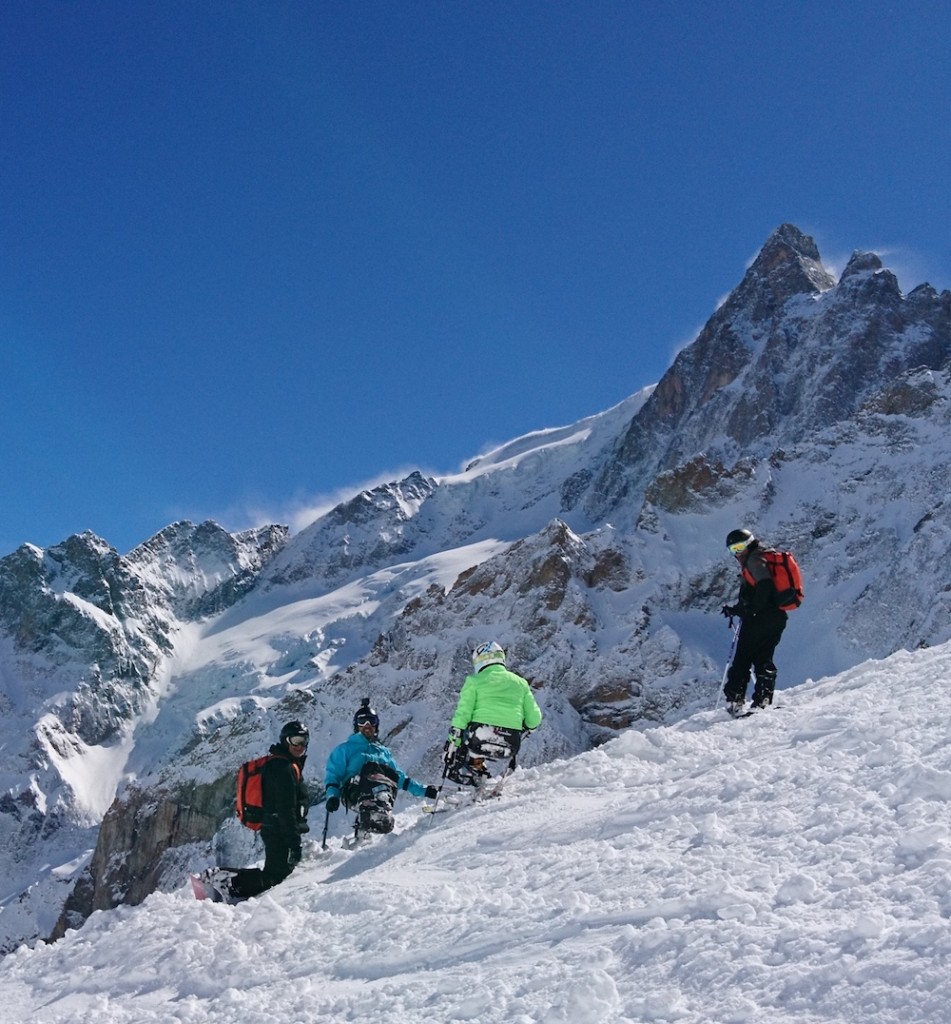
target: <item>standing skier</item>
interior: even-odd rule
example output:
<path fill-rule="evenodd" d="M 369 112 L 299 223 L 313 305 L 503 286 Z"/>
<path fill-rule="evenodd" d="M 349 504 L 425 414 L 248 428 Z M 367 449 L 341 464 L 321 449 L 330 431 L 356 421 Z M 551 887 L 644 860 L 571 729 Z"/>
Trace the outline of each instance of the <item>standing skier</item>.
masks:
<path fill-rule="evenodd" d="M 378 740 L 380 719 L 370 705 L 369 698 L 365 698 L 354 715 L 352 736 L 332 750 L 328 758 L 325 771 L 326 811 L 333 814 L 339 807 L 342 799 L 348 809 L 356 809 L 358 813 L 357 826 L 361 831 L 388 832 L 393 828 L 392 808 L 398 790 L 408 791 L 414 796 L 434 799 L 438 796 L 435 786 L 426 786 L 406 775 L 395 762 L 389 749 Z"/>
<path fill-rule="evenodd" d="M 741 579 L 736 605 L 722 607 L 722 614 L 727 617 L 738 616 L 741 621 L 734 657 L 728 671 L 724 690 L 728 711 L 735 716 L 742 712 L 751 670 L 756 674 L 751 707 L 759 710 L 772 703 L 777 674 L 773 656 L 787 622 L 787 613 L 778 606 L 776 588 L 760 544 L 756 537 L 745 528 L 730 531 L 725 544 L 737 560 L 741 571 Z"/>
<path fill-rule="evenodd" d="M 257 895 L 284 880 L 300 861 L 302 852 L 301 834 L 309 831 L 306 819 L 309 802 L 307 788 L 302 778 L 310 732 L 300 721 L 291 721 L 282 728 L 278 742 L 269 748 L 270 759 L 263 766 L 261 776 L 264 819 L 260 830 L 265 850 L 264 868 L 243 868 L 235 872 L 228 885 L 228 895 L 243 898 Z"/>
<path fill-rule="evenodd" d="M 493 641 L 478 645 L 472 655 L 473 672 L 466 677 L 451 722 L 450 734 L 445 747 L 447 775 L 451 780 L 460 784 L 478 784 L 479 780 L 491 774 L 485 766 L 485 760 L 504 760 L 513 768 L 523 734 L 540 726 L 542 715 L 527 680 L 506 668 L 506 653 L 499 644 Z"/>

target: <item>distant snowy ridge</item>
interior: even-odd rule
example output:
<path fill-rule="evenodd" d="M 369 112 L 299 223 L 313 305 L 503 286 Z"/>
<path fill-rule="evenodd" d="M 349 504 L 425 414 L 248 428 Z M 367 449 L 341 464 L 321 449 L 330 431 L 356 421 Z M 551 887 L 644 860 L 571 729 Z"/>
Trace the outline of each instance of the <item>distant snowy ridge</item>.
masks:
<path fill-rule="evenodd" d="M 476 470 L 484 471 L 549 448 L 570 445 L 577 448 L 590 442 L 589 447 L 598 447 L 613 440 L 619 432 L 641 408 L 654 389 L 652 384 L 606 411 L 568 426 L 535 431 L 488 451 L 467 464 L 463 475 L 467 477 Z M 443 482 L 450 481 L 452 477 L 446 477 Z"/>

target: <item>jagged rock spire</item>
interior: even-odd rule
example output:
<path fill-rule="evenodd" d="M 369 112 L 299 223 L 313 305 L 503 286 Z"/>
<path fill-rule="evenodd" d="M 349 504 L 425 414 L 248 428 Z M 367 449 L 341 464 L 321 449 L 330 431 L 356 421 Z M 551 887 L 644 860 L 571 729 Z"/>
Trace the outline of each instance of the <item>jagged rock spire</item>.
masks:
<path fill-rule="evenodd" d="M 729 306 L 747 307 L 752 322 L 758 322 L 778 315 L 787 301 L 797 295 L 814 295 L 834 287 L 836 282 L 834 276 L 823 266 L 815 241 L 792 224 L 785 223 L 773 231 L 748 270 L 743 280 L 731 296 Z"/>
<path fill-rule="evenodd" d="M 689 464 L 700 452 L 731 465 L 740 454 L 762 458 L 771 449 L 785 447 L 851 416 L 869 395 L 900 374 L 918 365 L 938 369 L 947 359 L 950 334 L 947 302 L 932 290 L 916 289 L 910 302 L 902 297 L 896 280 L 874 253 L 855 252 L 839 282 L 822 265 L 815 241 L 791 224 L 783 224 L 770 235 L 738 286 L 666 372 L 593 482 L 585 507 L 593 519 L 604 517 L 623 500 L 637 502 L 654 476 Z"/>

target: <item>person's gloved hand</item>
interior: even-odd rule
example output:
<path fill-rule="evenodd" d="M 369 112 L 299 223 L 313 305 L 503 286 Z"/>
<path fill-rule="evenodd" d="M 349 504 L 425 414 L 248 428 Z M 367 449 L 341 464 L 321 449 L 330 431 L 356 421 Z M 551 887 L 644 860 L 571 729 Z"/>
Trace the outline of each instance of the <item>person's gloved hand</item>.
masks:
<path fill-rule="evenodd" d="M 438 796 L 438 789 L 434 786 L 431 785 L 426 787 L 424 796 L 428 799 L 436 799 Z"/>
<path fill-rule="evenodd" d="M 444 747 L 444 762 L 448 769 L 466 758 L 467 749 L 462 743 L 464 734 L 462 730 L 452 728 L 449 736 Z"/>
<path fill-rule="evenodd" d="M 738 609 L 734 606 L 724 605 L 721 610 L 721 614 L 725 617 L 731 618 L 738 615 Z"/>
<path fill-rule="evenodd" d="M 340 800 L 338 796 L 334 795 L 327 798 L 326 803 L 326 809 L 328 813 L 332 813 L 336 812 L 340 805 Z"/>

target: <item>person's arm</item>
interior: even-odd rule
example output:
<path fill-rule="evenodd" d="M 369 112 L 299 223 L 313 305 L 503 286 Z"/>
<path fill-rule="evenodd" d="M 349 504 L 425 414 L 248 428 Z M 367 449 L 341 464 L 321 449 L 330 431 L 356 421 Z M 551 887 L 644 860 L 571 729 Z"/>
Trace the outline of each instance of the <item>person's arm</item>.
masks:
<path fill-rule="evenodd" d="M 542 714 L 530 686 L 526 683 L 526 690 L 523 699 L 523 728 L 533 730 L 541 724 L 542 718 Z"/>
<path fill-rule="evenodd" d="M 327 797 L 335 797 L 339 799 L 342 794 L 342 787 L 348 777 L 347 772 L 347 751 L 345 743 L 333 749 L 328 757 L 325 772 L 325 788 Z"/>
<path fill-rule="evenodd" d="M 461 690 L 455 713 L 451 720 L 451 727 L 461 730 L 465 730 L 472 720 L 475 703 L 476 691 L 476 677 L 468 675 Z"/>
<path fill-rule="evenodd" d="M 268 763 L 271 777 L 269 786 L 270 806 L 267 811 L 273 815 L 278 829 L 282 836 L 289 841 L 299 841 L 298 818 L 298 779 L 293 765 L 284 758 L 276 758 Z"/>
<path fill-rule="evenodd" d="M 397 767 L 396 769 L 399 780 L 399 789 L 406 791 L 417 797 L 429 796 L 431 798 L 435 797 L 435 793 L 430 791 L 435 787 L 428 787 L 406 775 Z"/>

